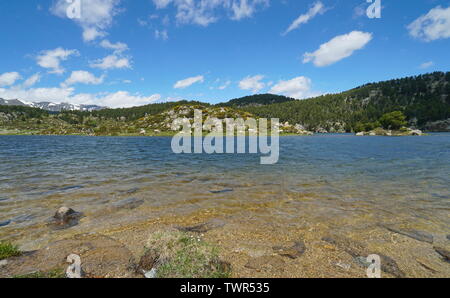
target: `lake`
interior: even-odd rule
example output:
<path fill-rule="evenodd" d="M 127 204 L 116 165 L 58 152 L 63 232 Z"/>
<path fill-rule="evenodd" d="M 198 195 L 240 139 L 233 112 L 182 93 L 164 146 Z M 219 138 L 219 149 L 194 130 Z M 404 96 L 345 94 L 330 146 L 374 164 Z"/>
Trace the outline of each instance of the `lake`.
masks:
<path fill-rule="evenodd" d="M 280 161 L 274 165 L 260 165 L 260 156 L 248 154 L 173 154 L 170 145 L 172 139 L 164 137 L 90 137 L 68 136 L 0 136 L 0 223 L 0 238 L 18 241 L 25 248 L 34 248 L 52 239 L 73 233 L 107 229 L 159 218 L 178 219 L 195 215 L 196 219 L 221 217 L 235 227 L 241 225 L 268 226 L 275 231 L 293 230 L 322 234 L 333 231 L 367 240 L 364 235 L 382 225 L 391 225 L 433 233 L 436 239 L 444 239 L 450 232 L 450 133 L 437 133 L 422 137 L 358 137 L 348 134 L 331 134 L 308 137 L 280 137 Z M 86 217 L 77 226 L 64 231 L 54 231 L 45 224 L 59 206 L 67 206 L 84 213 Z M 139 204 L 130 208 L 120 208 L 122 201 L 131 199 Z"/>

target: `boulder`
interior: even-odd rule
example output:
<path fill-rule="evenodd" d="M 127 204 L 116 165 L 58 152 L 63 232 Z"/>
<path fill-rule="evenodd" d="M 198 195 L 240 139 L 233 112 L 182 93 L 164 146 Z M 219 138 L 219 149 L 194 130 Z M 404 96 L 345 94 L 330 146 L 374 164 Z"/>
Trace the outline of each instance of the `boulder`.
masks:
<path fill-rule="evenodd" d="M 71 227 L 72 227 L 78 224 L 80 218 L 83 216 L 82 213 L 76 211 L 70 208 L 64 206 L 58 209 L 53 217 L 50 221 L 50 225 L 54 228 L 59 229 L 65 229 Z"/>
<path fill-rule="evenodd" d="M 411 130 L 410 133 L 412 136 L 422 136 L 423 134 L 424 133 L 420 130 Z"/>
<path fill-rule="evenodd" d="M 363 136 L 366 134 L 363 132 L 360 132 L 356 133 L 356 136 Z"/>
<path fill-rule="evenodd" d="M 76 213 L 73 209 L 66 207 L 62 207 L 58 209 L 54 216 L 55 219 L 61 221 L 67 221 L 70 217 L 71 216 Z"/>

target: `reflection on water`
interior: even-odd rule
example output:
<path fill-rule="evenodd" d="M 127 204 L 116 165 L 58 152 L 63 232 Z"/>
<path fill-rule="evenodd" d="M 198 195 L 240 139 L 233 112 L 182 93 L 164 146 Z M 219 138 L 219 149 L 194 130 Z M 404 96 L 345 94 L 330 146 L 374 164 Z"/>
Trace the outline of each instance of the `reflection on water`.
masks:
<path fill-rule="evenodd" d="M 450 134 L 435 134 L 425 137 L 355 137 L 351 135 L 328 135 L 309 137 L 281 137 L 280 162 L 275 165 L 260 165 L 260 155 L 208 155 L 204 154 L 176 155 L 170 149 L 171 138 L 46 136 L 0 136 L 0 222 L 10 223 L 0 228 L 0 238 L 17 237 L 33 238 L 42 225 L 59 206 L 66 205 L 84 213 L 90 219 L 84 224 L 100 226 L 163 215 L 182 215 L 201 210 L 215 210 L 220 213 L 263 220 L 279 221 L 291 225 L 301 225 L 306 219 L 355 230 L 382 223 L 401 224 L 442 235 L 449 234 L 450 188 Z M 134 198 L 145 202 L 134 210 L 111 208 L 116 202 Z"/>

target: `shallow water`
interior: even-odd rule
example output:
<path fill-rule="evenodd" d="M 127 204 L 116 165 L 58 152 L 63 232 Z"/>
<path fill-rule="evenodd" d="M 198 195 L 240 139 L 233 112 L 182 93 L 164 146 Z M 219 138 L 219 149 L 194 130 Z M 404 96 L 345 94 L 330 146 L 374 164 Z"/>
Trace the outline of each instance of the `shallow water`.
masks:
<path fill-rule="evenodd" d="M 301 226 L 311 222 L 322 223 L 339 230 L 353 232 L 381 224 L 393 224 L 426 231 L 441 238 L 450 233 L 450 134 L 443 133 L 422 137 L 356 137 L 352 135 L 321 135 L 310 137 L 282 137 L 279 163 L 275 165 L 260 165 L 260 155 L 195 154 L 183 155 L 173 154 L 170 147 L 171 138 L 47 136 L 0 136 L 0 222 L 10 223 L 0 228 L 0 239 L 14 239 L 26 246 L 45 234 L 49 238 L 53 232 L 44 224 L 60 206 L 66 205 L 84 213 L 87 218 L 78 226 L 70 229 L 88 230 L 92 228 L 106 228 L 159 216 L 181 216 L 205 211 L 264 223 L 268 221 L 290 226 Z M 145 202 L 134 210 L 114 208 L 116 203 L 129 198 L 141 199 Z"/>

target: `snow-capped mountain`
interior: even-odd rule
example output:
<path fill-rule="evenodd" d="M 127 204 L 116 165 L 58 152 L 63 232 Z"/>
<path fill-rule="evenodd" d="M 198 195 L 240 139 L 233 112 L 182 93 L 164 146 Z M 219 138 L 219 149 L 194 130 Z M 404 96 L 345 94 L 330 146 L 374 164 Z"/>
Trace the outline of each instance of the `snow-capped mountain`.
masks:
<path fill-rule="evenodd" d="M 8 100 L 0 98 L 0 105 L 6 105 L 13 106 L 11 105 L 20 106 L 25 106 L 32 107 L 55 112 L 59 112 L 64 110 L 67 111 L 92 111 L 105 109 L 107 107 L 103 107 L 95 105 L 81 105 L 66 103 L 38 102 L 40 103 L 28 102 L 23 100 L 15 99 Z"/>

